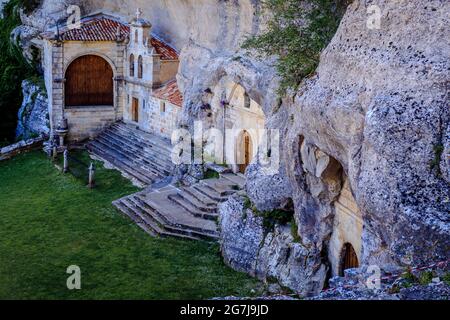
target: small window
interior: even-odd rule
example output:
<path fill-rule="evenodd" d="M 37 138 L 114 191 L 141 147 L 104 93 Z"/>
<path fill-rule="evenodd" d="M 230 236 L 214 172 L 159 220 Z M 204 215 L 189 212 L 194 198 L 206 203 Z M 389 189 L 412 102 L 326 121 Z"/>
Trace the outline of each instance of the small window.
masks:
<path fill-rule="evenodd" d="M 143 60 L 142 56 L 139 56 L 138 59 L 138 78 L 141 79 L 143 78 Z"/>
<path fill-rule="evenodd" d="M 166 103 L 163 101 L 161 101 L 160 104 L 160 111 L 161 113 L 165 113 L 166 111 Z"/>
<path fill-rule="evenodd" d="M 251 101 L 250 98 L 246 92 L 244 95 L 244 107 L 248 109 L 250 109 L 251 105 Z"/>
<path fill-rule="evenodd" d="M 142 104 L 143 103 L 142 105 L 143 107 L 143 110 L 147 109 L 146 108 L 146 100 L 143 100 Z"/>
<path fill-rule="evenodd" d="M 135 32 L 135 37 L 134 35 L 135 39 L 135 43 L 139 43 L 139 34 L 137 29 Z"/>
<path fill-rule="evenodd" d="M 130 77 L 134 77 L 135 71 L 135 61 L 133 53 L 132 55 L 131 53 L 129 61 Z"/>

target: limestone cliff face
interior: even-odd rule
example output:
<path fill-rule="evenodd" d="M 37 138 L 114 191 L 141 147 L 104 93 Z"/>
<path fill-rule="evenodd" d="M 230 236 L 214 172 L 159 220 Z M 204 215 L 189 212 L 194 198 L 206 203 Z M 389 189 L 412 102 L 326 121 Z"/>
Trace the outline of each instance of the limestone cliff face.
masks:
<path fill-rule="evenodd" d="M 180 50 L 190 42 L 194 42 L 198 45 L 211 50 L 221 52 L 227 51 L 232 52 L 239 48 L 240 43 L 245 36 L 257 32 L 260 24 L 260 17 L 255 14 L 260 8 L 260 1 L 248 0 L 231 1 L 213 0 L 125 0 L 43 0 L 42 5 L 35 13 L 28 18 L 24 17 L 24 23 L 42 28 L 50 18 L 59 18 L 67 16 L 66 10 L 69 5 L 77 5 L 81 7 L 83 14 L 100 11 L 121 17 L 125 21 L 130 21 L 134 18 L 137 8 L 142 9 L 143 15 L 152 22 L 154 32 Z"/>
<path fill-rule="evenodd" d="M 318 275 L 315 271 L 320 263 L 328 265 L 323 253 L 338 255 L 329 251 L 330 239 L 335 231 L 336 202 L 347 178 L 362 219 L 360 264 L 386 267 L 392 265 L 421 265 L 434 261 L 444 261 L 449 258 L 450 238 L 450 220 L 448 142 L 450 111 L 448 107 L 448 54 L 450 50 L 447 31 L 449 4 L 444 1 L 394 1 L 354 1 L 348 10 L 335 37 L 323 53 L 316 74 L 304 82 L 294 97 L 286 98 L 282 106 L 274 113 L 276 103 L 268 98 L 264 109 L 270 125 L 280 128 L 284 144 L 282 148 L 284 172 L 279 172 L 283 178 L 287 174 L 292 195 L 284 188 L 273 190 L 266 195 L 293 197 L 298 231 L 310 261 L 304 264 L 303 273 Z M 270 198 L 262 196 L 256 191 L 272 181 L 259 175 L 259 183 L 249 182 L 249 195 L 256 204 L 270 204 Z M 382 8 L 381 27 L 378 31 L 367 28 L 367 6 L 375 4 Z M 304 294 L 316 290 L 317 280 L 304 285 L 300 292 Z M 238 249 L 230 245 L 239 241 L 224 238 L 224 247 L 237 254 Z M 253 176 L 259 165 L 255 163 L 247 175 Z M 238 224 L 245 225 L 245 219 L 236 217 Z"/>
<path fill-rule="evenodd" d="M 288 171 L 294 190 L 294 198 L 302 236 L 315 245 L 325 244 L 331 232 L 324 222 L 331 222 L 334 213 L 328 208 L 331 198 L 324 201 L 310 196 L 311 184 L 303 177 L 296 176 L 300 165 L 298 137 L 302 136 L 306 143 L 314 145 L 340 163 L 349 179 L 352 190 L 363 216 L 364 223 L 361 261 L 365 264 L 421 264 L 431 260 L 445 260 L 449 256 L 450 233 L 449 211 L 450 207 L 448 174 L 439 173 L 432 165 L 434 157 L 445 159 L 449 155 L 435 154 L 438 147 L 448 145 L 447 133 L 450 120 L 448 101 L 449 62 L 448 57 L 450 50 L 447 31 L 449 3 L 444 1 L 427 1 L 426 5 L 421 1 L 355 1 L 349 8 L 335 37 L 323 54 L 316 75 L 305 82 L 293 100 L 286 107 L 294 120 L 288 131 L 288 154 L 286 158 L 292 169 Z M 382 7 L 381 27 L 378 31 L 366 28 L 367 15 L 366 11 L 369 3 Z M 449 172 L 448 160 L 441 162 L 441 172 Z"/>

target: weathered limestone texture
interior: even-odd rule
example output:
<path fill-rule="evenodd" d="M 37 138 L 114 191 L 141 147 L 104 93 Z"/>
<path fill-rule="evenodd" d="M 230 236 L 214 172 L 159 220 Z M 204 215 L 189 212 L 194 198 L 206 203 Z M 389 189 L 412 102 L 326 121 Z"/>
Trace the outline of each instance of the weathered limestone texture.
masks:
<path fill-rule="evenodd" d="M 331 225 L 323 220 L 333 221 L 333 211 L 326 215 L 319 214 L 325 206 L 312 194 L 313 188 L 301 173 L 300 167 L 307 168 L 307 162 L 299 160 L 300 155 L 299 138 L 337 160 L 343 167 L 363 219 L 361 264 L 419 265 L 448 259 L 450 244 L 449 198 L 448 163 L 444 160 L 445 152 L 441 154 L 441 176 L 431 165 L 436 156 L 436 146 L 448 146 L 448 129 L 450 118 L 448 103 L 449 60 L 448 19 L 449 3 L 444 1 L 427 1 L 416 1 L 355 1 L 349 8 L 335 37 L 323 53 L 315 76 L 304 82 L 295 98 L 288 106 L 292 122 L 288 131 L 287 162 L 291 167 L 287 170 L 293 187 L 293 196 L 301 234 L 304 242 L 320 248 L 326 245 L 333 231 Z M 367 5 L 375 4 L 382 8 L 381 29 L 373 30 L 366 28 Z"/>
<path fill-rule="evenodd" d="M 222 235 L 221 246 L 226 263 L 237 270 L 249 273 L 269 283 L 275 283 L 282 287 L 287 287 L 302 295 L 308 295 L 317 294 L 323 288 L 327 269 L 321 262 L 320 253 L 310 250 L 294 239 L 289 226 L 276 226 L 273 232 L 267 232 L 264 227 L 262 218 L 257 216 L 249 209 L 244 208 L 243 199 L 239 196 L 234 196 L 220 206 L 220 226 Z"/>
<path fill-rule="evenodd" d="M 42 92 L 41 88 L 29 80 L 22 81 L 23 102 L 18 114 L 18 123 L 16 131 L 16 137 L 20 137 L 24 139 L 28 139 L 33 135 L 44 135 L 48 136 L 50 132 L 49 116 L 48 109 L 48 100 L 45 92 Z"/>

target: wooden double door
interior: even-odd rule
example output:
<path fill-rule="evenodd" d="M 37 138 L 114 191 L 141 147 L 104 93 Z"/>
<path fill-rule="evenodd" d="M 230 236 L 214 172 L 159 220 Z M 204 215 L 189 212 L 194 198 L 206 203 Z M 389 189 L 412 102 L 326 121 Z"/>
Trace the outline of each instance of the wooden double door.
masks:
<path fill-rule="evenodd" d="M 66 70 L 65 95 L 65 105 L 69 107 L 72 106 L 114 106 L 114 94 L 113 71 L 109 63 L 104 59 L 95 55 L 86 55 L 78 58 L 72 62 Z"/>

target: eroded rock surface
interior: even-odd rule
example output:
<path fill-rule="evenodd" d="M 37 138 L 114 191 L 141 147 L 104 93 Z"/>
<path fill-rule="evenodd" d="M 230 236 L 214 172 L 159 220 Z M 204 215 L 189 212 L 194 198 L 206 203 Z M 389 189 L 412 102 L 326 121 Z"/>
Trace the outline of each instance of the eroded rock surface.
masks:
<path fill-rule="evenodd" d="M 449 3 L 441 1 L 429 1 L 426 5 L 421 1 L 355 1 L 349 8 L 335 37 L 322 55 L 316 76 L 304 82 L 294 100 L 288 106 L 293 121 L 288 133 L 288 163 L 292 164 L 298 161 L 298 137 L 302 136 L 307 143 L 315 146 L 338 161 L 349 178 L 351 188 L 364 219 L 362 264 L 389 264 L 420 265 L 429 261 L 447 259 L 449 254 L 450 228 L 448 195 L 450 191 L 448 182 L 431 167 L 437 146 L 448 145 L 447 131 L 450 119 L 448 104 L 448 74 L 449 62 L 446 56 L 450 49 L 445 26 L 448 22 Z M 323 221 L 317 218 L 321 207 L 303 182 L 295 170 L 287 170 L 292 182 L 295 206 L 299 217 L 300 233 L 317 247 L 326 242 L 332 230 L 323 230 L 321 234 L 309 231 L 323 228 Z M 382 9 L 381 30 L 370 30 L 366 26 L 368 4 L 376 4 Z"/>
<path fill-rule="evenodd" d="M 22 82 L 22 90 L 24 98 L 18 114 L 18 125 L 16 131 L 16 136 L 25 139 L 38 135 L 48 136 L 50 132 L 49 122 L 48 99 L 46 95 L 39 86 L 28 80 Z"/>
<path fill-rule="evenodd" d="M 237 270 L 249 273 L 269 283 L 275 283 L 282 287 L 288 287 L 302 295 L 318 294 L 323 287 L 327 269 L 321 262 L 320 254 L 295 241 L 289 226 L 277 226 L 272 233 L 265 229 L 262 218 L 257 216 L 249 209 L 244 208 L 244 202 L 242 197 L 235 195 L 219 207 L 221 216 L 220 225 L 222 235 L 221 247 L 226 263 Z"/>

